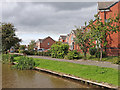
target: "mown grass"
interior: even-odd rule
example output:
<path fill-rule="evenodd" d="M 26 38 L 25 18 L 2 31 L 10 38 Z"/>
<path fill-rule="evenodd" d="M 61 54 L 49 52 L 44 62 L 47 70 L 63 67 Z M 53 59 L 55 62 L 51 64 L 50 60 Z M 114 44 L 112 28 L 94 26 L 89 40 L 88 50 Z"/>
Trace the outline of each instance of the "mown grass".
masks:
<path fill-rule="evenodd" d="M 34 58 L 35 64 L 36 62 L 36 67 L 42 68 L 58 72 L 72 75 L 82 78 L 98 82 L 103 82 L 108 83 L 113 85 L 118 86 L 118 70 L 110 68 L 101 67 L 88 65 L 82 65 L 68 62 L 52 61 L 53 60 L 42 59 Z M 16 63 L 17 61 L 19 58 L 20 57 L 15 57 Z"/>

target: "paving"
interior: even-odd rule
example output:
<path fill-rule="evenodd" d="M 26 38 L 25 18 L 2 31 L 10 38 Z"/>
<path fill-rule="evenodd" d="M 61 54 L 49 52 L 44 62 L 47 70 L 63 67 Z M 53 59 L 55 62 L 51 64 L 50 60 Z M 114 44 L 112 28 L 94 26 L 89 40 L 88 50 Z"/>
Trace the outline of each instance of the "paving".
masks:
<path fill-rule="evenodd" d="M 120 66 L 119 68 L 120 65 L 114 64 L 110 63 L 112 62 L 101 61 L 87 60 L 79 59 L 81 60 L 70 60 L 60 59 L 54 58 L 43 56 L 29 56 L 27 57 L 38 58 L 45 59 L 59 61 L 68 62 L 80 64 L 87 65 L 93 65 L 102 67 L 106 67 L 110 68 L 119 69 L 120 71 Z"/>

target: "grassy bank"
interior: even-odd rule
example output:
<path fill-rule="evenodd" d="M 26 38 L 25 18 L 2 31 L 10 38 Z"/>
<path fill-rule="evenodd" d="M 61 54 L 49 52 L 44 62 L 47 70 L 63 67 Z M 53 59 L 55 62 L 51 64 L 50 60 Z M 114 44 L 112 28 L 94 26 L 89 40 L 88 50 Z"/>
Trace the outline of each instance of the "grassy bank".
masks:
<path fill-rule="evenodd" d="M 73 63 L 65 62 L 55 61 L 43 59 L 34 58 L 35 64 L 36 62 L 36 67 L 47 69 L 58 72 L 62 73 L 69 74 L 82 78 L 98 82 L 103 82 L 108 83 L 113 85 L 118 86 L 118 70 L 109 68 L 99 67 L 97 66 L 83 65 Z M 21 57 L 16 57 L 13 59 L 15 59 L 17 63 L 17 60 Z"/>
<path fill-rule="evenodd" d="M 109 56 L 102 58 L 102 61 L 105 61 L 110 62 L 114 64 L 119 64 L 117 62 L 119 61 L 117 61 L 119 57 L 120 58 L 120 56 L 118 57 L 119 56 Z M 95 55 L 91 56 L 90 54 L 85 55 L 88 56 L 86 58 L 87 60 L 91 60 L 100 61 L 100 58 L 96 58 Z M 84 59 L 84 55 L 82 53 L 81 55 L 81 59 Z"/>

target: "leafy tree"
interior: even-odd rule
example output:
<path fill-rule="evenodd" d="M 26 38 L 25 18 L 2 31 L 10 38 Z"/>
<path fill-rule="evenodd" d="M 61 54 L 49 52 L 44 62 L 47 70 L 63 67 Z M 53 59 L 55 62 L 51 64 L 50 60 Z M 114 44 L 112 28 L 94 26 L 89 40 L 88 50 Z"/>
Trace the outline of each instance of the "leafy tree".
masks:
<path fill-rule="evenodd" d="M 67 44 L 62 44 L 61 42 L 57 42 L 51 46 L 51 57 L 56 58 L 64 58 L 65 56 L 66 55 L 67 55 L 69 47 L 69 45 Z"/>
<path fill-rule="evenodd" d="M 88 27 L 89 29 L 90 27 L 90 31 L 89 34 L 91 39 L 91 43 L 95 46 L 97 46 L 98 53 L 99 51 L 100 53 L 100 60 L 102 60 L 102 54 L 103 50 L 108 44 L 108 43 L 106 39 L 108 35 L 109 37 L 109 35 L 117 32 L 118 30 L 119 32 L 119 24 L 120 26 L 119 16 L 118 16 L 111 18 L 107 19 L 107 21 L 106 22 L 102 22 L 102 18 L 101 20 L 98 15 L 99 14 L 95 15 L 96 20 L 94 24 L 92 19 L 91 22 L 90 20 Z M 95 42 L 96 41 L 96 43 L 92 43 Z"/>
<path fill-rule="evenodd" d="M 36 40 L 31 40 L 31 41 L 28 46 L 28 50 L 31 51 L 33 51 L 35 47 L 36 42 L 34 41 Z"/>
<path fill-rule="evenodd" d="M 17 28 L 13 27 L 15 26 L 10 23 L 3 23 L 2 26 L 2 48 L 3 52 L 7 51 L 9 49 L 13 46 L 16 46 L 14 45 L 18 43 L 21 42 L 21 39 L 18 38 L 15 33 L 16 29 Z"/>
<path fill-rule="evenodd" d="M 20 45 L 19 49 L 21 50 L 25 50 L 26 46 L 24 45 Z"/>
<path fill-rule="evenodd" d="M 2 50 L 2 26 L 0 25 L 0 54 Z M 0 23 L 1 24 L 1 23 Z"/>
<path fill-rule="evenodd" d="M 75 38 L 74 39 L 75 43 L 79 45 L 80 49 L 82 50 L 84 54 L 84 58 L 86 59 L 86 54 L 88 50 L 90 44 L 89 41 L 88 31 L 84 29 L 84 32 L 82 29 L 78 28 L 76 29 L 77 31 L 76 35 L 75 33 Z"/>
<path fill-rule="evenodd" d="M 15 44 L 15 48 L 14 46 L 15 50 L 19 49 L 20 45 L 20 43 Z"/>

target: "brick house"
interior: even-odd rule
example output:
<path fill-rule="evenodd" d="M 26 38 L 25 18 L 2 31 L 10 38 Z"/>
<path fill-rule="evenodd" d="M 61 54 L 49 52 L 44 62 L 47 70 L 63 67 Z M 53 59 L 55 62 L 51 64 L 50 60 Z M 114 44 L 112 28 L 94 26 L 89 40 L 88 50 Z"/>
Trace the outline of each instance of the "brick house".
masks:
<path fill-rule="evenodd" d="M 47 50 L 45 49 L 50 49 L 50 48 L 55 42 L 55 40 L 54 40 L 49 36 L 43 39 L 38 39 L 38 41 L 36 41 L 36 45 L 37 49 L 42 49 L 40 48 Z"/>
<path fill-rule="evenodd" d="M 112 17 L 116 17 L 119 13 L 120 15 L 120 0 L 119 1 L 107 2 L 109 1 L 105 2 L 98 2 L 98 13 L 101 20 L 102 18 L 102 22 L 106 22 L 108 18 Z M 116 32 L 118 33 L 113 33 L 113 34 L 111 33 L 109 37 L 106 38 L 107 42 L 108 40 L 107 51 L 108 55 L 112 56 L 110 55 L 116 55 L 114 56 L 119 55 L 120 55 L 120 32 Z M 77 44 L 76 46 L 73 40 L 73 39 L 75 36 L 75 30 L 72 30 L 70 34 L 68 34 L 66 38 L 66 42 L 69 44 L 70 48 L 70 50 L 74 50 L 78 49 L 76 50 L 81 51 L 78 46 Z M 96 23 L 96 21 L 95 19 L 93 23 Z M 84 27 L 81 27 L 82 30 Z"/>
<path fill-rule="evenodd" d="M 103 23 L 106 22 L 109 18 L 113 18 L 116 17 L 119 13 L 120 15 L 120 1 L 115 2 L 115 1 L 110 2 L 106 1 L 108 2 L 98 2 L 98 13 L 99 17 L 102 21 Z M 106 38 L 107 42 L 108 40 L 107 47 L 106 51 L 109 56 L 116 56 L 120 55 L 120 32 L 116 32 L 118 33 L 113 33 L 112 35 L 112 33 Z M 94 20 L 93 23 L 94 25 L 96 22 L 96 20 Z M 117 23 L 119 26 L 120 28 L 120 25 Z M 86 28 L 88 29 L 87 26 Z"/>
<path fill-rule="evenodd" d="M 78 32 L 76 30 L 72 30 L 67 36 L 66 38 L 66 42 L 67 42 L 69 46 L 69 50 L 74 50 L 81 51 L 78 45 L 74 43 L 76 42 L 74 42 L 75 34 Z M 82 30 L 82 27 L 81 28 Z"/>
<path fill-rule="evenodd" d="M 66 37 L 68 36 L 64 35 L 60 35 L 59 40 L 58 41 L 62 42 L 66 42 Z"/>
<path fill-rule="evenodd" d="M 120 15 L 120 1 L 116 1 L 118 2 L 98 2 L 98 8 L 99 16 L 102 20 L 102 22 L 106 22 L 107 20 L 108 19 L 112 17 L 116 17 L 119 13 Z M 107 49 L 108 47 L 107 51 L 108 55 L 117 55 L 118 54 L 119 56 L 120 52 L 120 32 L 116 32 L 118 33 L 114 33 L 112 34 L 111 32 L 110 36 L 108 36 L 106 40 L 108 41 L 108 42 Z M 119 26 L 120 28 L 120 23 Z"/>

